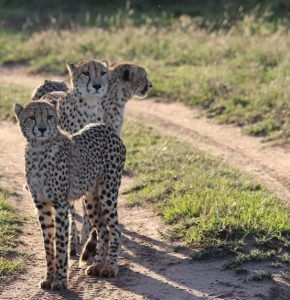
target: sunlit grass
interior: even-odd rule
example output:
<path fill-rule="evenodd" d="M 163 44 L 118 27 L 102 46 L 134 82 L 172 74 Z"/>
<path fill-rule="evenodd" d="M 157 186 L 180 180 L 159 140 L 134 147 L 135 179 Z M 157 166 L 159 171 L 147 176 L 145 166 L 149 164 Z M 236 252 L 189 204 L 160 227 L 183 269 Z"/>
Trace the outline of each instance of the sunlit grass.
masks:
<path fill-rule="evenodd" d="M 185 243 L 208 253 L 219 254 L 234 253 L 238 259 L 243 252 L 244 256 L 239 262 L 261 258 L 278 258 L 285 254 L 290 244 L 290 221 L 288 212 L 273 195 L 264 189 L 261 185 L 251 181 L 243 174 L 225 165 L 219 160 L 209 156 L 173 138 L 161 136 L 152 130 L 132 122 L 126 124 L 124 135 L 124 140 L 127 147 L 127 168 L 137 176 L 135 183 L 125 194 L 129 204 L 136 205 L 146 203 L 153 203 L 164 220 L 172 226 L 170 234 L 172 238 L 181 238 Z"/>
<path fill-rule="evenodd" d="M 11 273 L 21 269 L 23 266 L 23 254 L 20 253 L 17 248 L 17 243 L 16 236 L 19 232 L 19 226 L 18 224 L 19 218 L 14 215 L 13 211 L 13 207 L 8 200 L 9 192 L 0 185 L 0 279 L 7 275 Z"/>

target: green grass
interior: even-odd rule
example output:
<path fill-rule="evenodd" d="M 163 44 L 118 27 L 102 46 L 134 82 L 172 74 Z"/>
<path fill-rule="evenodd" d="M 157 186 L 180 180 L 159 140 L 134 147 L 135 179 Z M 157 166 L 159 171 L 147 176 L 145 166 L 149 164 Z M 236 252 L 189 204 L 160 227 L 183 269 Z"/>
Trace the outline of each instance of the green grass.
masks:
<path fill-rule="evenodd" d="M 51 72 L 55 74 L 62 74 L 66 72 L 65 61 L 77 62 L 85 58 L 106 58 L 112 61 L 128 60 L 138 62 L 148 68 L 154 85 L 151 95 L 185 103 L 189 105 L 202 107 L 208 117 L 214 117 L 225 123 L 232 123 L 243 127 L 248 134 L 273 138 L 287 138 L 290 134 L 290 109 L 289 105 L 290 91 L 289 77 L 290 39 L 287 26 L 279 18 L 275 23 L 267 22 L 267 15 L 245 14 L 225 29 L 213 30 L 212 25 L 200 26 L 200 21 L 198 17 L 187 15 L 167 16 L 168 22 L 162 22 L 162 16 L 156 17 L 144 15 L 141 23 L 136 25 L 134 11 L 121 15 L 117 13 L 106 20 L 104 16 L 99 19 L 97 26 L 74 23 L 68 28 L 54 26 L 40 31 L 17 31 L 8 29 L 0 31 L 0 64 L 5 65 L 13 63 L 25 64 L 33 72 Z"/>
<path fill-rule="evenodd" d="M 125 125 L 124 140 L 127 147 L 127 169 L 137 176 L 135 184 L 125 192 L 126 198 L 131 206 L 147 203 L 153 203 L 159 213 L 172 227 L 170 234 L 171 239 L 180 238 L 188 245 L 201 250 L 194 258 L 201 258 L 210 255 L 234 254 L 233 261 L 229 261 L 228 267 L 238 267 L 245 262 L 252 260 L 258 261 L 268 259 L 287 262 L 282 256 L 286 257 L 290 247 L 290 221 L 288 212 L 271 193 L 239 172 L 225 165 L 219 160 L 194 149 L 190 146 L 171 137 L 161 136 L 149 128 L 130 122 Z"/>
<path fill-rule="evenodd" d="M 12 84 L 6 84 L 0 83 L 0 118 L 3 119 L 7 119 L 12 120 L 14 119 L 13 106 L 14 103 L 21 103 L 23 104 L 27 102 L 30 98 L 32 91 L 32 89 L 27 88 L 20 85 Z"/>
<path fill-rule="evenodd" d="M 13 208 L 9 201 L 7 200 L 9 196 L 9 192 L 0 185 L 0 278 L 2 279 L 9 274 L 19 270 L 23 267 L 23 255 L 17 249 L 17 242 L 15 237 L 20 231 L 18 223 L 20 219 L 13 214 Z"/>

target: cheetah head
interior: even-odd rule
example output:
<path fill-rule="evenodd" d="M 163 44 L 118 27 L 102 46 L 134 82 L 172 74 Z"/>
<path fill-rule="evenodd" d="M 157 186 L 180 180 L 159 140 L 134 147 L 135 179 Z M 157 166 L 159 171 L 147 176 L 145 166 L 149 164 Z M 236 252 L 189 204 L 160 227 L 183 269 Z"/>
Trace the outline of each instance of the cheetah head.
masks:
<path fill-rule="evenodd" d="M 135 95 L 142 98 L 146 97 L 146 96 L 149 91 L 153 86 L 151 81 L 149 80 L 148 75 L 146 69 L 138 65 L 127 63 L 123 63 L 125 64 L 120 64 L 113 68 L 112 72 L 118 72 L 119 76 L 125 86 L 126 85 L 132 91 L 133 95 Z"/>
<path fill-rule="evenodd" d="M 57 135 L 58 131 L 57 124 L 57 115 L 56 108 L 51 104 L 45 101 L 33 101 L 24 106 L 17 104 L 14 105 L 14 112 L 16 116 L 20 126 L 22 132 L 25 138 L 29 141 L 45 141 L 49 140 L 53 138 Z"/>
<path fill-rule="evenodd" d="M 90 61 L 82 61 L 76 65 L 67 62 L 67 69 L 68 69 L 73 88 L 77 90 L 79 93 L 85 97 L 89 95 L 94 95 L 101 98 L 107 93 L 108 87 L 108 61 L 103 61 L 92 60 Z"/>

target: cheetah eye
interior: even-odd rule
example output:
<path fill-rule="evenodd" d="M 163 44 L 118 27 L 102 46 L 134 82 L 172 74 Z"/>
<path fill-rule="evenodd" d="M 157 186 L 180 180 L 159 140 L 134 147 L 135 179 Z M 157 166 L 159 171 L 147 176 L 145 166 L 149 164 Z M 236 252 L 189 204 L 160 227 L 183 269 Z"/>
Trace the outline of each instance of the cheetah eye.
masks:
<path fill-rule="evenodd" d="M 53 118 L 53 116 L 52 115 L 48 115 L 47 118 L 49 120 Z"/>
<path fill-rule="evenodd" d="M 31 120 L 35 120 L 35 116 L 30 116 L 29 119 Z"/>
<path fill-rule="evenodd" d="M 107 72 L 103 72 L 105 71 L 101 72 L 101 76 L 103 76 L 107 74 Z"/>
<path fill-rule="evenodd" d="M 89 72 L 83 72 L 83 75 L 88 76 L 89 76 Z"/>

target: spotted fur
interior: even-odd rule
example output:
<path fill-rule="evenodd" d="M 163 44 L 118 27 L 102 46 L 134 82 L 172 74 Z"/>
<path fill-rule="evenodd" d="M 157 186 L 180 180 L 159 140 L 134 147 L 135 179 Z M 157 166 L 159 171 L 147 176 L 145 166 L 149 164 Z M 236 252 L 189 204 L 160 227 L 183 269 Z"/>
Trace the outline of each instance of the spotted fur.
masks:
<path fill-rule="evenodd" d="M 33 91 L 31 99 L 33 100 L 37 100 L 41 98 L 43 95 L 56 91 L 67 92 L 68 90 L 68 88 L 65 82 L 61 81 L 51 80 L 45 80 L 43 84 L 40 85 Z"/>
<path fill-rule="evenodd" d="M 104 276 L 116 276 L 118 272 L 118 265 L 117 260 L 119 255 L 121 233 L 118 221 L 117 201 L 120 184 L 125 161 L 125 148 L 122 142 L 112 129 L 102 124 L 91 124 L 86 126 L 80 131 L 72 135 L 63 132 L 57 125 L 58 116 L 55 108 L 51 103 L 44 101 L 34 101 L 23 107 L 17 103 L 14 107 L 14 111 L 17 117 L 22 132 L 27 141 L 25 153 L 25 163 L 27 183 L 33 199 L 38 210 L 39 219 L 43 235 L 47 266 L 47 274 L 45 280 L 40 283 L 43 288 L 62 289 L 67 288 L 68 254 L 68 233 L 69 223 L 68 218 L 69 200 L 77 199 L 86 194 L 86 207 L 93 231 L 98 233 L 98 237 L 101 241 L 96 248 L 95 262 L 86 272 L 91 274 L 93 270 Z M 101 239 L 106 232 L 106 239 Z"/>

